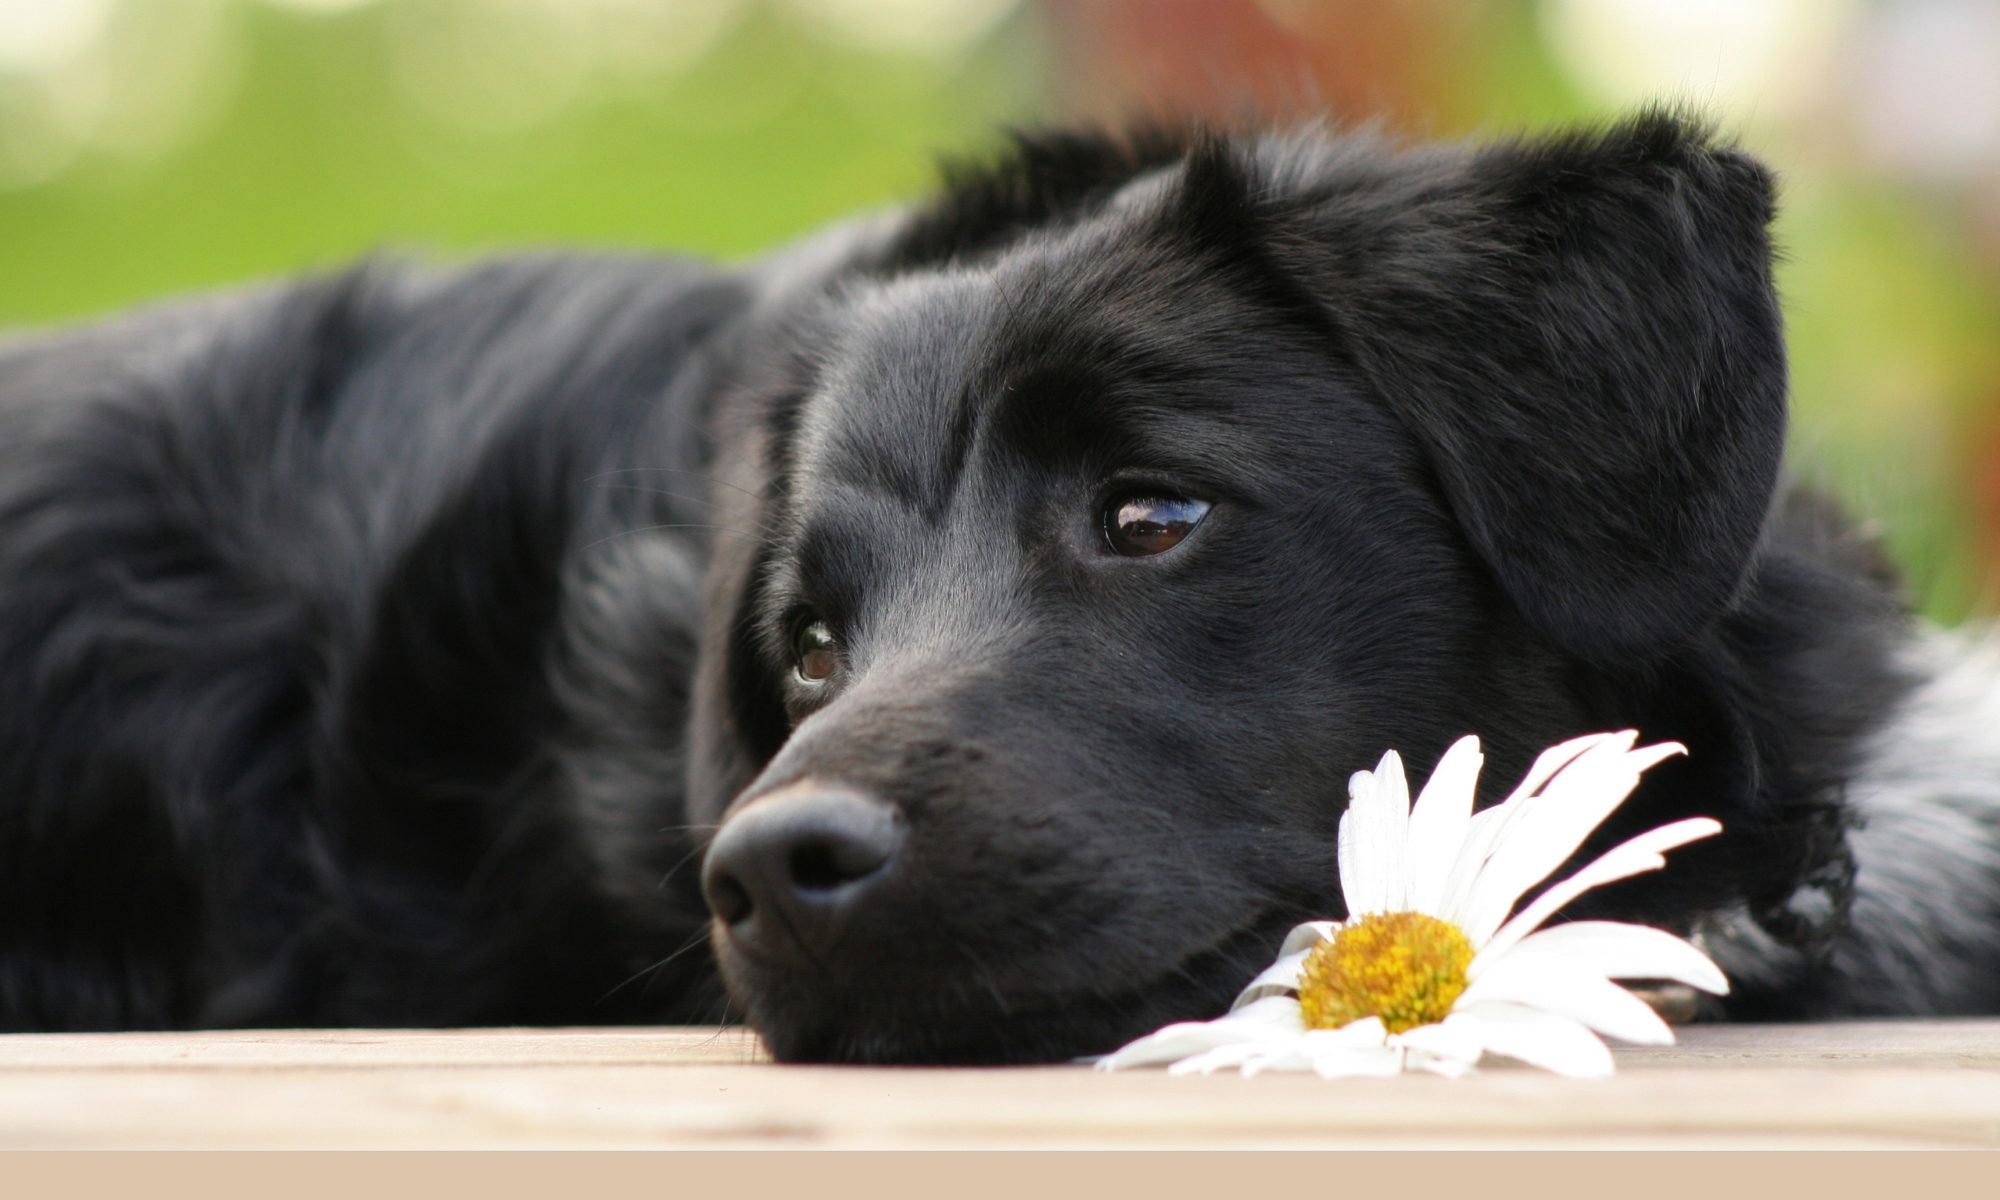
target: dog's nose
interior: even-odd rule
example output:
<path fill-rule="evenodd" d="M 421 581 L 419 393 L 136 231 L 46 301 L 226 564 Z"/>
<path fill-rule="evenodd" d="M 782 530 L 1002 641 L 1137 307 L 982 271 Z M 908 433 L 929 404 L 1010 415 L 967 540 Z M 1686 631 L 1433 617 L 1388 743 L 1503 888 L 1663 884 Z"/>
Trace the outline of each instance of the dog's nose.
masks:
<path fill-rule="evenodd" d="M 701 881 L 711 909 L 745 949 L 778 954 L 801 950 L 810 958 L 818 946 L 833 941 L 867 895 L 888 874 L 902 839 L 902 829 L 891 806 L 854 792 L 807 781 L 761 797 L 725 822 L 707 852 Z"/>

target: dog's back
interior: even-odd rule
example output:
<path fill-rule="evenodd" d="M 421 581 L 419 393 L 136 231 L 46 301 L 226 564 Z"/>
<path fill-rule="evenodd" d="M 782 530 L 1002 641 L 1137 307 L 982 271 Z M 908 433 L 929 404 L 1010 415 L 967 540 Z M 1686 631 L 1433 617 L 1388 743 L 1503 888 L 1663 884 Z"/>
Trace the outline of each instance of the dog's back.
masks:
<path fill-rule="evenodd" d="M 700 924 L 657 894 L 635 919 L 610 892 L 625 886 L 547 787 L 571 706 L 592 703 L 588 685 L 562 695 L 561 663 L 592 648 L 558 644 L 558 609 L 591 602 L 591 573 L 640 573 L 652 602 L 645 652 L 666 694 L 629 698 L 670 708 L 680 700 L 706 534 L 701 476 L 667 471 L 679 453 L 695 466 L 697 402 L 708 391 L 702 347 L 743 308 L 743 288 L 717 273 L 673 262 L 546 257 L 439 274 L 375 265 L 317 282 L 220 296 L 0 346 L 0 1027 L 79 1028 L 221 1024 L 537 1021 L 619 1014 L 611 988 Z M 671 824 L 679 798 L 669 792 L 632 820 Z"/>

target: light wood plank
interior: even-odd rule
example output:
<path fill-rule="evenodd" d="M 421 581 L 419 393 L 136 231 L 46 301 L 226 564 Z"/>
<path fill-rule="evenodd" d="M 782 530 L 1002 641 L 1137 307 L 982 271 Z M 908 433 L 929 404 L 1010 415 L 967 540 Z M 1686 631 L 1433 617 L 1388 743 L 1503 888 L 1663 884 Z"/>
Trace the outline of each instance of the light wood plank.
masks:
<path fill-rule="evenodd" d="M 1460 1082 L 1428 1078 L 1328 1081 L 1293 1076 L 1172 1078 L 1156 1072 L 1106 1075 L 1071 1066 L 985 1070 L 794 1067 L 769 1063 L 741 1030 L 300 1031 L 0 1037 L 0 1146 L 386 1146 L 1495 1146 L 2000 1146 L 2000 1021 L 1685 1028 L 1680 1047 L 1621 1050 L 1621 1075 L 1605 1082 L 1568 1081 L 1505 1065 Z"/>
<path fill-rule="evenodd" d="M 664 1066 L 709 1063 L 743 1065 L 768 1060 L 755 1036 L 742 1028 L 615 1028 L 577 1029 L 366 1030 L 277 1030 L 0 1036 L 0 1082 L 9 1071 L 24 1069 L 190 1069 L 296 1067 L 355 1069 L 412 1066 L 557 1066 L 600 1063 Z"/>

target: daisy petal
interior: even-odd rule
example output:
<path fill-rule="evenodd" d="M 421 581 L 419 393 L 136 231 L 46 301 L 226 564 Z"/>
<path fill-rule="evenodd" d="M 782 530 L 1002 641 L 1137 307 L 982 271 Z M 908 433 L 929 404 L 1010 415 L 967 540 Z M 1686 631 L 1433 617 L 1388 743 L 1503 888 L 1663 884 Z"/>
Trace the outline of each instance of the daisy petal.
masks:
<path fill-rule="evenodd" d="M 1279 1051 L 1275 1051 L 1257 1062 L 1246 1065 L 1245 1075 L 1253 1075 L 1265 1070 L 1311 1070 L 1325 1078 L 1352 1076 L 1380 1076 L 1398 1074 L 1402 1065 L 1402 1052 L 1388 1048 L 1386 1030 L 1380 1018 L 1370 1017 L 1336 1029 L 1311 1029 Z"/>
<path fill-rule="evenodd" d="M 1602 821 L 1620 806 L 1637 785 L 1643 772 L 1665 757 L 1686 752 L 1675 742 L 1633 750 L 1636 731 L 1627 731 L 1600 739 L 1548 778 L 1539 792 L 1522 796 L 1514 805 L 1514 815 L 1497 834 L 1489 858 L 1475 879 L 1461 914 L 1468 934 L 1477 945 L 1505 920 L 1522 895 L 1568 860 Z"/>
<path fill-rule="evenodd" d="M 1372 842 L 1372 853 L 1377 856 L 1384 882 L 1380 892 L 1380 909 L 1370 911 L 1399 911 L 1406 908 L 1408 883 L 1407 854 L 1409 835 L 1410 801 L 1407 781 L 1400 756 L 1395 750 L 1388 750 L 1383 756 L 1374 773 L 1378 815 Z M 1364 840 L 1363 847 L 1371 846 L 1370 841 Z"/>
<path fill-rule="evenodd" d="M 1415 1027 L 1395 1036 L 1395 1044 L 1421 1051 L 1430 1056 L 1459 1060 L 1469 1065 L 1475 1063 L 1481 1057 L 1484 1047 L 1474 1028 L 1454 1016 L 1447 1016 L 1443 1022 Z"/>
<path fill-rule="evenodd" d="M 1403 873 L 1403 853 L 1408 823 L 1408 792 L 1399 755 L 1392 749 L 1384 754 L 1375 770 L 1356 772 L 1350 779 L 1349 807 L 1341 819 L 1336 850 L 1343 895 L 1350 916 L 1400 909 L 1406 885 Z"/>
<path fill-rule="evenodd" d="M 1378 1046 L 1386 1045 L 1388 1037 L 1385 1025 L 1380 1017 L 1370 1016 L 1334 1029 L 1308 1029 L 1304 1035 L 1304 1041 L 1311 1048 Z"/>
<path fill-rule="evenodd" d="M 1385 1047 L 1367 1048 L 1338 1048 L 1312 1053 L 1310 1057 L 1311 1070 L 1322 1078 L 1363 1077 L 1386 1077 L 1401 1074 L 1404 1065 L 1402 1052 Z"/>
<path fill-rule="evenodd" d="M 1466 736 L 1453 743 L 1434 768 L 1411 811 L 1407 839 L 1406 864 L 1412 874 L 1405 905 L 1416 912 L 1435 915 L 1443 902 L 1454 862 L 1471 819 L 1478 778 L 1484 760 L 1477 736 Z"/>
<path fill-rule="evenodd" d="M 1629 743 L 1637 736 L 1628 732 L 1593 746 L 1549 780 L 1543 792 L 1523 802 L 1474 883 L 1464 913 L 1463 927 L 1476 946 L 1483 943 L 1506 919 L 1523 894 L 1567 861 L 1591 834 L 1624 800 L 1637 785 L 1643 772 L 1667 757 L 1686 751 L 1675 742 L 1632 750 Z"/>
<path fill-rule="evenodd" d="M 1266 1071 L 1304 1071 L 1312 1069 L 1312 1060 L 1296 1043 L 1273 1048 L 1268 1048 L 1243 1062 L 1240 1073 L 1246 1078 L 1253 1077 Z"/>
<path fill-rule="evenodd" d="M 1601 1078 L 1611 1076 L 1615 1067 L 1609 1048 L 1587 1028 L 1571 1018 L 1510 1003 L 1490 1002 L 1467 1007 L 1453 1014 L 1473 1031 L 1487 1050 L 1563 1075 L 1578 1078 Z"/>
<path fill-rule="evenodd" d="M 1636 738 L 1636 730 L 1613 733 L 1597 733 L 1580 736 L 1558 744 L 1543 751 L 1505 803 L 1509 804 L 1538 793 L 1546 782 L 1585 753 L 1605 742 L 1623 739 L 1628 747 Z"/>
<path fill-rule="evenodd" d="M 1571 1018 L 1604 1035 L 1639 1044 L 1670 1045 L 1674 1040 L 1672 1031 L 1648 1004 L 1592 969 L 1572 961 L 1548 957 L 1526 962 L 1511 954 L 1497 962 L 1466 990 L 1458 1002 L 1469 1007 L 1492 1001 L 1509 1002 Z"/>
<path fill-rule="evenodd" d="M 1450 880 L 1443 906 L 1434 915 L 1463 927 L 1465 911 L 1471 892 L 1500 835 L 1522 808 L 1526 800 L 1537 794 L 1546 781 L 1592 748 L 1621 735 L 1601 733 L 1579 737 L 1550 748 L 1539 755 L 1528 773 L 1505 801 L 1474 814 L 1467 828 L 1464 843 L 1449 873 Z"/>
<path fill-rule="evenodd" d="M 1303 1021 L 1298 1015 L 1297 1001 L 1287 997 L 1270 997 L 1224 1017 L 1204 1022 L 1184 1022 L 1166 1026 L 1096 1060 L 1096 1069 L 1111 1070 L 1170 1063 L 1232 1044 L 1249 1043 L 1268 1046 L 1297 1040 L 1303 1032 Z"/>
<path fill-rule="evenodd" d="M 1220 1069 L 1240 1067 L 1250 1060 L 1269 1053 L 1269 1048 L 1261 1043 L 1237 1042 L 1216 1047 L 1205 1052 L 1170 1063 L 1167 1070 L 1169 1075 L 1211 1074 Z"/>
<path fill-rule="evenodd" d="M 1431 914 L 1462 928 L 1473 891 L 1501 830 L 1511 819 L 1513 811 L 1502 805 L 1474 813 L 1468 822 L 1461 847 L 1448 873 L 1444 894 L 1436 911 Z"/>
<path fill-rule="evenodd" d="M 1243 990 L 1232 1004 L 1232 1012 L 1261 999 L 1295 990 L 1301 975 L 1303 963 L 1310 953 L 1310 949 L 1284 955 L 1257 975 Z"/>
<path fill-rule="evenodd" d="M 1325 921 L 1310 921 L 1293 927 L 1288 933 L 1280 948 L 1280 955 L 1285 956 L 1311 949 L 1322 942 L 1331 940 L 1339 926 L 1339 922 Z"/>
<path fill-rule="evenodd" d="M 1169 1025 L 1131 1042 L 1111 1053 L 1095 1058 L 1094 1069 L 1106 1071 L 1169 1064 L 1216 1048 L 1221 1045 L 1235 1044 L 1239 1039 L 1236 1035 L 1210 1029 L 1210 1023 L 1190 1022 Z"/>
<path fill-rule="evenodd" d="M 1252 1002 L 1216 1020 L 1238 1022 L 1264 1027 L 1287 1035 L 1302 1034 L 1306 1028 L 1298 1002 L 1294 996 L 1283 995 Z"/>
<path fill-rule="evenodd" d="M 1336 846 L 1336 860 L 1344 902 L 1350 918 L 1360 913 L 1379 910 L 1387 891 L 1385 865 L 1371 850 L 1372 829 L 1377 819 L 1377 788 L 1371 771 L 1354 772 L 1349 781 L 1349 803 L 1338 824 Z"/>
<path fill-rule="evenodd" d="M 1289 931 L 1280 948 L 1278 960 L 1252 980 L 1231 1004 L 1232 1012 L 1262 999 L 1289 993 L 1295 988 L 1305 956 L 1317 945 L 1332 939 L 1339 923 L 1328 921 L 1314 921 L 1300 924 Z"/>
<path fill-rule="evenodd" d="M 1664 867 L 1666 851 L 1721 832 L 1721 823 L 1709 818 L 1689 818 L 1643 833 L 1611 849 L 1574 874 L 1553 885 L 1498 929 L 1476 954 L 1470 972 L 1482 969 L 1482 960 L 1492 961 L 1550 918 L 1565 905 L 1586 892 L 1620 879 Z"/>
<path fill-rule="evenodd" d="M 1715 994 L 1727 994 L 1730 985 L 1722 972 L 1700 949 L 1684 939 L 1653 927 L 1610 921 L 1579 921 L 1543 928 L 1525 937 L 1504 957 L 1503 962 L 1554 955 L 1583 964 L 1611 979 L 1667 979 Z"/>

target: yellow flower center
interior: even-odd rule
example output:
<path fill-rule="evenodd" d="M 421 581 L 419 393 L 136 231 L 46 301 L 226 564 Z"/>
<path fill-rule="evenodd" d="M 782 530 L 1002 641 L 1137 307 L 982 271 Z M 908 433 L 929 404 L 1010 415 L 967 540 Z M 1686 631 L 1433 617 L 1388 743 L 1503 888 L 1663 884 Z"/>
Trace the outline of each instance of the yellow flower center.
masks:
<path fill-rule="evenodd" d="M 1333 938 L 1317 946 L 1304 961 L 1298 992 L 1303 1018 L 1308 1028 L 1338 1028 L 1365 1017 L 1378 1016 L 1391 1034 L 1443 1020 L 1467 985 L 1466 973 L 1475 951 L 1464 933 L 1454 925 L 1416 911 L 1366 915 L 1337 930 Z"/>

